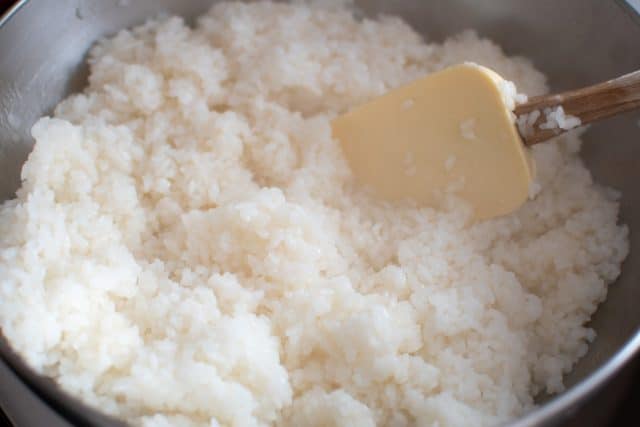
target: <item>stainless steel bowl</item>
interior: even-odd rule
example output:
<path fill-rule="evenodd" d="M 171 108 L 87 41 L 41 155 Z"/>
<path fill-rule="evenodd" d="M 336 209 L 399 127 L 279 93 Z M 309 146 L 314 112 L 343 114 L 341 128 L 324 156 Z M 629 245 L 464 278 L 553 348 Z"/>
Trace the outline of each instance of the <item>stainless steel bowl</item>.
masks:
<path fill-rule="evenodd" d="M 368 14 L 384 12 L 400 15 L 429 38 L 437 40 L 470 27 L 501 44 L 509 54 L 520 54 L 531 58 L 539 69 L 549 75 L 552 89 L 567 89 L 596 82 L 640 68 L 640 0 L 488 0 L 480 2 L 476 0 L 356 0 L 357 5 Z M 0 20 L 0 195 L 2 199 L 11 198 L 19 185 L 20 169 L 32 146 L 29 129 L 38 117 L 48 113 L 65 95 L 82 88 L 87 75 L 83 60 L 91 44 L 98 38 L 162 13 L 173 13 L 191 17 L 206 10 L 212 0 L 22 0 Z M 631 227 L 631 253 L 624 265 L 622 277 L 610 288 L 608 298 L 591 321 L 599 335 L 589 352 L 566 379 L 568 391 L 549 400 L 516 422 L 512 426 L 556 425 L 583 406 L 585 401 L 612 379 L 640 348 L 640 311 L 637 307 L 640 296 L 640 232 L 640 205 L 640 114 L 634 113 L 593 126 L 586 135 L 583 155 L 597 181 L 623 191 L 620 220 Z M 67 425 L 63 418 L 85 425 L 118 425 L 113 421 L 91 410 L 59 391 L 51 381 L 39 377 L 25 367 L 3 341 L 0 345 L 0 403 L 8 407 L 19 425 Z M 51 405 L 60 416 L 52 414 Z"/>

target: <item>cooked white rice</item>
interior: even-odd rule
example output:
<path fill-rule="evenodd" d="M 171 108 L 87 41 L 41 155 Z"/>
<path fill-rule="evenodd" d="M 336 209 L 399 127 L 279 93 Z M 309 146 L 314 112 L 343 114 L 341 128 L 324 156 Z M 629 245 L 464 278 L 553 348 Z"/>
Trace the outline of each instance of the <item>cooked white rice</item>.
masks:
<path fill-rule="evenodd" d="M 530 136 L 534 132 L 538 119 L 542 117 L 543 121 L 537 125 L 539 129 L 552 129 L 569 130 L 581 126 L 582 122 L 580 118 L 566 113 L 562 105 L 551 108 L 544 108 L 542 113 L 537 109 L 519 116 L 516 121 L 520 134 L 525 137 Z"/>
<path fill-rule="evenodd" d="M 569 130 L 581 125 L 581 119 L 575 116 L 565 113 L 563 106 L 560 105 L 554 108 L 544 108 L 545 119 L 546 119 L 544 123 L 540 124 L 540 129 L 556 129 Z"/>
<path fill-rule="evenodd" d="M 531 409 L 535 393 L 562 391 L 562 377 L 587 350 L 596 333 L 585 325 L 618 274 L 627 250 L 627 228 L 616 225 L 618 208 L 615 192 L 597 187 L 578 157 L 580 141 L 574 132 L 534 148 L 540 193 L 514 215 L 468 226 L 464 208 L 439 213 L 430 209 L 388 205 L 370 198 L 355 185 L 330 129 L 330 119 L 348 108 L 406 82 L 452 64 L 471 61 L 491 67 L 530 95 L 546 92 L 545 79 L 526 59 L 506 57 L 499 47 L 468 32 L 439 44 L 427 43 L 398 17 L 357 20 L 344 7 L 224 3 L 216 5 L 190 29 L 179 17 L 153 21 L 100 42 L 90 53 L 91 76 L 87 90 L 60 103 L 53 118 L 42 118 L 32 129 L 37 143 L 24 169 L 17 199 L 4 203 L 0 212 L 0 326 L 16 350 L 37 370 L 92 405 L 141 426 L 475 426 L 499 424 Z"/>

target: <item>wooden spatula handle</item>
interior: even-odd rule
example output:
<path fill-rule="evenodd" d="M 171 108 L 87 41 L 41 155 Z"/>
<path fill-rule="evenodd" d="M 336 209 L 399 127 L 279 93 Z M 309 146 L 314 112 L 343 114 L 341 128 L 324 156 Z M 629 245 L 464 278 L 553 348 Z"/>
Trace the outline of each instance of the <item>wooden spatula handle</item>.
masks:
<path fill-rule="evenodd" d="M 527 103 L 517 106 L 514 112 L 519 118 L 539 110 L 539 117 L 527 126 L 525 131 L 521 125 L 520 130 L 521 136 L 526 145 L 531 145 L 545 141 L 566 131 L 560 128 L 545 129 L 539 127 L 547 122 L 546 111 L 554 110 L 561 105 L 565 114 L 579 118 L 582 124 L 587 124 L 620 113 L 635 109 L 640 108 L 640 71 L 636 71 L 614 79 L 584 88 L 559 94 L 540 96 L 531 98 Z M 526 122 L 526 117 L 522 121 Z"/>

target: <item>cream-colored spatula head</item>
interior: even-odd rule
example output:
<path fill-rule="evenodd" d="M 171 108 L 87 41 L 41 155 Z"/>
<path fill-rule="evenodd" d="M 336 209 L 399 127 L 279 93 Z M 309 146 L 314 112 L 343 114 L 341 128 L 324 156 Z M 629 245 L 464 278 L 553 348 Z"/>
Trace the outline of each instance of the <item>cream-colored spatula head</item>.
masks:
<path fill-rule="evenodd" d="M 637 84 L 640 80 L 640 71 L 590 88 L 563 94 L 536 98 L 516 108 L 516 114 L 521 114 L 526 128 L 522 138 L 515 124 L 513 99 L 509 100 L 508 83 L 492 70 L 473 64 L 461 64 L 430 75 L 403 87 L 394 90 L 335 119 L 332 125 L 334 135 L 341 143 L 343 151 L 356 178 L 380 197 L 393 200 L 411 199 L 422 205 L 439 206 L 446 192 L 453 192 L 472 206 L 476 219 L 484 219 L 511 213 L 527 200 L 534 172 L 525 142 L 536 143 L 562 133 L 564 124 L 546 120 L 550 114 L 571 114 L 591 121 L 606 116 L 601 107 L 598 114 L 588 116 L 590 90 L 601 94 L 623 79 L 630 79 Z M 640 106 L 630 104 L 628 96 L 623 107 L 607 115 Z M 640 102 L 637 88 L 633 88 L 635 102 Z M 557 107 L 566 104 L 565 111 L 558 112 Z"/>
<path fill-rule="evenodd" d="M 340 140 L 346 157 L 357 179 L 380 196 L 389 199 L 412 199 L 421 204 L 438 206 L 445 192 L 451 191 L 470 203 L 479 219 L 509 213 L 526 201 L 533 176 L 526 148 L 521 141 L 515 127 L 511 112 L 506 106 L 500 86 L 502 79 L 490 70 L 471 64 L 463 64 L 446 69 L 398 89 L 357 108 L 334 120 L 333 125 L 334 136 Z"/>

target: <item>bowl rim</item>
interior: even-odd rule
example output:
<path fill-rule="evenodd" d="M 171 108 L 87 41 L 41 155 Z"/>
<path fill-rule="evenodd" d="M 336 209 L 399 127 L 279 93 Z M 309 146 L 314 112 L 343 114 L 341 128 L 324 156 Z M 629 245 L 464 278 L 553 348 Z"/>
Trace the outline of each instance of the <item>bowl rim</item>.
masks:
<path fill-rule="evenodd" d="M 520 417 L 507 423 L 507 427 L 528 427 L 541 425 L 553 420 L 557 422 L 573 414 L 587 398 L 591 397 L 610 381 L 632 358 L 640 353 L 640 325 L 625 343 L 611 356 L 595 370 L 561 393 L 554 396 L 546 402 L 536 406 Z M 65 400 L 50 394 L 58 393 L 70 399 L 88 414 L 96 410 L 58 387 L 42 389 L 27 377 L 40 377 L 17 354 L 7 355 L 4 348 L 0 348 L 0 363 L 4 364 L 10 368 L 17 376 L 24 383 L 55 411 L 69 420 L 76 418 L 74 409 L 64 408 Z M 640 26 L 640 0 L 616 0 L 615 3 L 627 12 L 636 23 Z M 0 28 L 8 23 L 30 0 L 17 0 L 4 14 L 0 15 Z M 9 351 L 13 352 L 5 338 L 1 337 L 7 344 Z"/>
<path fill-rule="evenodd" d="M 1 15 L 0 16 L 0 26 L 2 26 L 7 22 L 17 13 L 19 9 L 23 7 L 29 0 L 18 0 L 11 6 Z"/>

